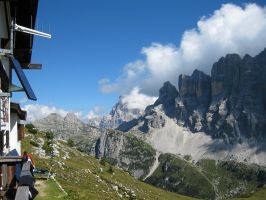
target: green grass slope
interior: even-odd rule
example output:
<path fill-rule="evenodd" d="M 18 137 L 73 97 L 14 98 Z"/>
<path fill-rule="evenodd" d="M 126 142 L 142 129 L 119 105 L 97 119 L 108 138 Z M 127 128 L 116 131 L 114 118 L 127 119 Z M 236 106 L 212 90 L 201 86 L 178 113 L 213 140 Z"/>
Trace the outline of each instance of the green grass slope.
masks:
<path fill-rule="evenodd" d="M 36 200 L 52 200 L 54 199 L 61 200 L 65 199 L 66 195 L 65 194 L 59 187 L 53 179 L 43 180 L 39 180 L 37 179 L 35 184 L 35 188 L 37 189 L 39 193 L 35 199 Z"/>
<path fill-rule="evenodd" d="M 180 193 L 185 195 L 192 196 L 199 198 L 208 199 L 215 199 L 215 192 L 212 183 L 208 180 L 204 174 L 197 169 L 197 167 L 172 154 L 162 154 L 159 158 L 160 165 L 159 166 L 151 177 L 150 177 L 145 181 L 158 187 L 164 188 L 170 191 Z"/>
<path fill-rule="evenodd" d="M 224 161 L 216 162 L 213 160 L 206 159 L 198 162 L 197 164 L 201 170 L 208 178 L 213 184 L 216 189 L 217 196 L 224 199 L 236 196 L 248 196 L 253 193 L 257 190 L 258 186 L 265 184 L 266 180 L 266 172 L 264 168 L 256 165 L 248 165 L 234 161 Z"/>
<path fill-rule="evenodd" d="M 259 189 L 248 197 L 236 198 L 232 199 L 235 200 L 265 200 L 266 198 L 266 187 L 261 188 Z"/>
<path fill-rule="evenodd" d="M 44 155 L 43 146 L 47 150 L 49 150 L 45 136 L 45 134 L 37 132 L 38 133 L 32 134 L 26 133 L 25 138 L 22 143 L 22 150 L 26 150 L 32 154 L 37 168 L 50 169 L 54 174 L 54 180 L 50 179 L 47 181 L 41 181 L 39 187 L 42 191 L 36 200 L 49 199 L 84 199 L 96 200 L 113 199 L 131 199 L 172 200 L 189 200 L 194 198 L 188 197 L 169 192 L 152 186 L 136 179 L 131 176 L 126 172 L 107 163 L 101 162 L 93 157 L 89 156 L 84 153 L 80 152 L 74 148 L 68 146 L 66 142 L 62 141 L 54 141 L 54 157 L 52 158 Z M 62 189 L 68 194 L 66 196 L 62 190 Z"/>
<path fill-rule="evenodd" d="M 255 198 L 259 196 L 265 196 L 262 198 L 266 199 L 265 190 L 261 189 L 266 182 L 266 172 L 265 167 L 259 166 L 254 164 L 248 165 L 234 161 L 218 161 L 206 159 L 200 160 L 196 164 L 192 163 L 172 154 L 161 154 L 159 158 L 160 163 L 153 175 L 146 179 L 146 182 L 166 190 L 189 196 L 205 199 L 229 199 L 235 197 L 246 197 Z"/>

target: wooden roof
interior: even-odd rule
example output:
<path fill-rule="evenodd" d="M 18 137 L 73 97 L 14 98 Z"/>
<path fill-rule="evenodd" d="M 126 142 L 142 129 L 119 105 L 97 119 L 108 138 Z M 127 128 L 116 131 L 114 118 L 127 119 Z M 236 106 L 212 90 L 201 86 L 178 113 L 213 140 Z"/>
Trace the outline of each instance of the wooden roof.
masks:
<path fill-rule="evenodd" d="M 16 24 L 30 28 L 34 29 L 35 25 L 38 6 L 38 0 L 8 0 L 10 3 L 11 17 L 15 19 L 16 20 Z M 15 35 L 14 57 L 23 65 L 26 65 L 30 63 L 31 59 L 33 43 L 33 35 L 20 32 L 16 32 Z"/>
<path fill-rule="evenodd" d="M 21 120 L 26 120 L 27 112 L 21 109 L 20 105 L 17 103 L 11 102 L 10 106 L 11 108 L 11 113 L 17 113 L 17 114 Z"/>

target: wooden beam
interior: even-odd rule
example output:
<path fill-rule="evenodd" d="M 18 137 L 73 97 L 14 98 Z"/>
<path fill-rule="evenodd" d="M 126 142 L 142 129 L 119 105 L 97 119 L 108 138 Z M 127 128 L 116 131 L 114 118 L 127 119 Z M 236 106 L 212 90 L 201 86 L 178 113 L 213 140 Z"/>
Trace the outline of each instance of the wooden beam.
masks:
<path fill-rule="evenodd" d="M 0 156 L 0 163 L 21 163 L 22 162 L 22 158 L 19 156 Z"/>
<path fill-rule="evenodd" d="M 33 199 L 37 196 L 38 192 L 34 187 L 35 180 L 31 172 L 32 165 L 30 161 L 26 161 L 28 162 L 24 163 L 22 168 L 19 180 L 19 186 L 17 191 L 16 194 L 15 200 L 24 200 Z"/>
<path fill-rule="evenodd" d="M 8 186 L 7 175 L 7 164 L 2 164 L 2 180 L 3 188 L 6 188 Z"/>
<path fill-rule="evenodd" d="M 31 163 L 30 161 L 26 161 L 28 162 L 24 163 L 22 169 L 19 180 L 19 186 L 29 186 L 33 187 L 35 182 L 35 181 L 30 170 L 32 166 L 31 167 Z"/>
<path fill-rule="evenodd" d="M 27 161 L 27 162 L 23 164 L 22 171 L 22 172 L 25 171 L 30 171 L 31 162 Z M 22 174 L 21 175 L 22 177 Z"/>
<path fill-rule="evenodd" d="M 15 200 L 28 200 L 29 198 L 29 186 L 21 186 L 19 187 L 18 187 L 15 198 Z"/>
<path fill-rule="evenodd" d="M 38 69 L 38 70 L 42 69 L 42 64 L 37 64 L 27 63 L 29 64 L 25 63 L 22 63 L 21 66 L 23 69 Z"/>
<path fill-rule="evenodd" d="M 6 159 L 5 159 L 4 157 L 0 159 L 0 163 L 21 163 L 21 158 Z"/>

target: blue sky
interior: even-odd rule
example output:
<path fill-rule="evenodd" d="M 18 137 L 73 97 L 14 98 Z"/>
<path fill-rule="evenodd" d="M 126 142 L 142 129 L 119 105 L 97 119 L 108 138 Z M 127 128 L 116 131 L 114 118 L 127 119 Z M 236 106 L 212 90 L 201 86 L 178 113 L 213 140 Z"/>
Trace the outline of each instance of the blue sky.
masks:
<path fill-rule="evenodd" d="M 197 28 L 197 22 L 204 16 L 208 17 L 212 15 L 214 11 L 220 9 L 222 4 L 231 3 L 243 7 L 247 1 L 240 1 L 204 0 L 198 1 L 188 0 L 184 1 L 172 0 L 87 0 L 70 1 L 56 0 L 40 0 L 38 12 L 38 29 L 48 33 L 50 25 L 51 40 L 35 37 L 32 58 L 32 63 L 42 63 L 44 68 L 40 71 L 31 71 L 27 72 L 28 78 L 36 94 L 38 101 L 34 102 L 28 101 L 23 104 L 38 104 L 51 106 L 69 111 L 81 111 L 85 114 L 96 107 L 103 107 L 104 112 L 109 111 L 116 101 L 121 93 L 125 95 L 129 93 L 133 86 L 126 90 L 123 90 L 124 85 L 108 92 L 102 90 L 99 81 L 108 79 L 110 83 L 123 84 L 128 83 L 120 80 L 124 77 L 124 66 L 131 62 L 147 60 L 150 51 L 142 53 L 143 47 L 151 47 L 154 42 L 163 45 L 175 46 L 174 48 L 178 49 L 183 35 L 185 31 Z M 157 96 L 154 91 L 149 93 L 148 89 L 143 86 L 143 93 L 152 96 Z M 266 1 L 248 1 L 248 3 L 253 2 L 261 6 L 265 5 Z M 26 95 L 15 95 L 15 99 L 20 100 Z M 144 78 L 149 75 L 145 72 Z M 158 44 L 153 46 L 158 48 Z"/>

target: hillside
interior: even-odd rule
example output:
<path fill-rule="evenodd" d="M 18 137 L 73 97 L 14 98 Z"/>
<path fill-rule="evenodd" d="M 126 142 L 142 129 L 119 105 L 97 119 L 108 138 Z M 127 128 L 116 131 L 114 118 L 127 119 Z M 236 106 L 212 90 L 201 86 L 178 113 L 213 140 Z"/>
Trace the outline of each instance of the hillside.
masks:
<path fill-rule="evenodd" d="M 103 199 L 173 199 L 188 200 L 193 198 L 182 196 L 174 193 L 168 192 L 145 183 L 136 179 L 129 175 L 129 173 L 103 162 L 101 162 L 93 157 L 80 152 L 74 148 L 68 146 L 67 142 L 58 140 L 54 140 L 54 156 L 52 160 L 50 157 L 45 156 L 45 152 L 42 148 L 43 145 L 47 143 L 47 138 L 45 137 L 45 133 L 38 132 L 34 134 L 26 133 L 25 139 L 23 140 L 22 149 L 32 153 L 36 163 L 36 167 L 39 169 L 49 169 L 52 165 L 52 171 L 55 175 L 55 179 L 60 184 L 67 194 L 66 196 L 59 188 L 53 180 L 50 180 L 40 184 L 44 184 L 42 193 L 38 198 L 39 200 L 46 199 Z M 38 180 L 36 184 L 40 183 Z"/>
<path fill-rule="evenodd" d="M 184 157 L 187 161 L 179 157 L 172 154 L 163 154 L 158 157 L 159 165 L 153 174 L 145 180 L 147 183 L 181 194 L 206 199 L 229 199 L 233 197 L 247 197 L 260 190 L 266 182 L 266 169 L 257 165 L 248 165 L 234 161 L 217 161 L 208 159 L 204 159 L 194 163 L 188 155 Z"/>
<path fill-rule="evenodd" d="M 203 199 L 226 199 L 234 197 L 243 197 L 251 196 L 258 191 L 258 195 L 264 195 L 263 185 L 266 183 L 266 168 L 254 164 L 250 165 L 233 161 L 218 161 L 207 159 L 203 159 L 195 162 L 190 155 L 184 157 L 157 152 L 148 144 L 137 138 L 133 135 L 125 135 L 117 131 L 108 130 L 110 132 L 102 137 L 108 137 L 107 141 L 123 148 L 117 152 L 107 143 L 99 149 L 104 148 L 105 159 L 98 160 L 93 157 L 79 151 L 72 147 L 74 144 L 69 141 L 57 140 L 53 139 L 53 159 L 45 154 L 52 154 L 51 144 L 52 138 L 50 132 L 27 133 L 23 145 L 23 149 L 32 152 L 37 164 L 37 169 L 48 169 L 52 166 L 51 171 L 56 174 L 55 178 L 68 195 L 66 196 L 56 184 L 53 180 L 37 182 L 38 189 L 42 191 L 39 196 L 39 200 L 45 199 L 49 199 L 44 193 L 53 195 L 51 199 L 55 197 L 73 199 L 105 199 L 105 193 L 112 199 L 122 198 L 143 199 L 191 199 L 177 194 Z M 123 169 L 112 166 L 109 163 L 122 167 Z M 164 191 L 166 190 L 177 193 L 175 194 Z M 151 185 L 144 184 L 143 180 Z M 125 145 L 119 145 L 122 141 Z M 152 187 L 153 185 L 159 188 Z M 157 188 L 166 189 L 161 190 Z"/>

